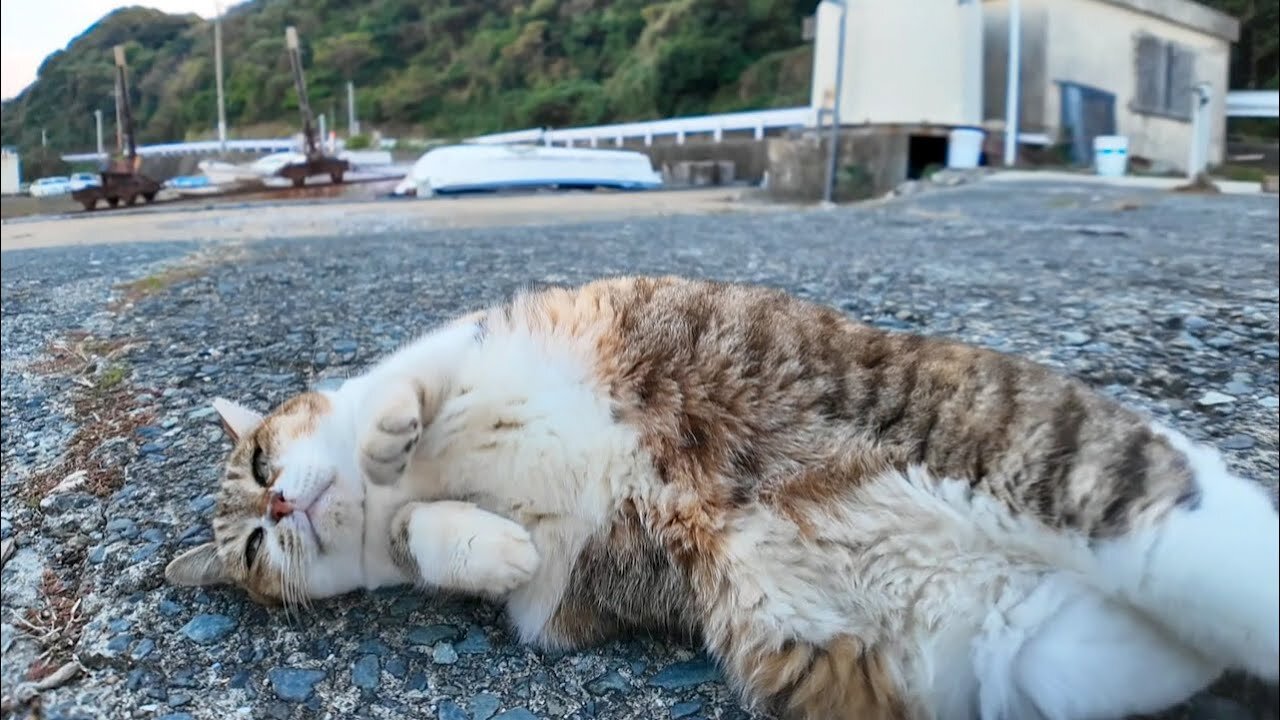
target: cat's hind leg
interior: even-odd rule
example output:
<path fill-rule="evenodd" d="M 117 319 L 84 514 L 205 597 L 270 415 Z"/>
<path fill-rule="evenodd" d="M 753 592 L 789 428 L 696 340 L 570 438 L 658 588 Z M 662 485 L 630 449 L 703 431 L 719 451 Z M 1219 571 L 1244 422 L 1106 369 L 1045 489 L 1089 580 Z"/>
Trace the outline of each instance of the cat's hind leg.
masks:
<path fill-rule="evenodd" d="M 1163 711 L 1207 687 L 1223 668 L 1181 642 L 1136 609 L 1060 577 L 1049 577 L 1016 607 L 992 612 L 974 645 L 972 654 L 978 683 L 982 720 L 1108 720 Z"/>
<path fill-rule="evenodd" d="M 1115 594 L 1145 611 L 1149 617 L 1178 638 L 1228 668 L 1246 671 L 1272 683 L 1280 677 L 1280 519 L 1268 493 L 1257 484 L 1232 474 L 1215 450 L 1197 445 L 1175 431 L 1158 428 L 1189 459 L 1197 490 L 1152 527 L 1135 530 L 1124 536 L 1098 543 L 1097 554 L 1103 576 Z"/>
<path fill-rule="evenodd" d="M 805 542 L 795 524 L 767 509 L 755 508 L 730 523 L 718 553 L 701 557 L 694 576 L 703 602 L 703 632 L 709 651 L 723 665 L 730 683 L 756 706 L 787 720 L 913 720 L 930 717 L 910 687 L 905 649 L 875 628 L 868 618 L 875 616 L 878 596 L 849 591 L 860 571 L 856 565 L 856 550 L 842 542 Z"/>

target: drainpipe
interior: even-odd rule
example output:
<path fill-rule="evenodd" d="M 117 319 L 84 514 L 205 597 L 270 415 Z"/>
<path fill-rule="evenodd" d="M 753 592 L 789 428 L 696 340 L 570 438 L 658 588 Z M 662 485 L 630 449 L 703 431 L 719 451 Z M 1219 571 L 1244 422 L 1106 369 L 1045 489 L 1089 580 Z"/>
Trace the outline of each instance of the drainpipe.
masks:
<path fill-rule="evenodd" d="M 1021 19 L 1020 0 L 1009 0 L 1009 16 L 1008 54 L 1004 156 L 1004 166 L 1012 166 L 1016 163 L 1019 113 L 1020 59 Z"/>
<path fill-rule="evenodd" d="M 827 163 L 827 170 L 823 204 L 830 205 L 833 201 L 833 197 L 837 164 L 839 132 L 841 124 L 840 111 L 844 70 L 844 57 L 845 53 L 847 0 L 828 0 L 840 7 L 836 63 L 835 82 Z"/>
<path fill-rule="evenodd" d="M 1193 87 L 1191 95 L 1192 133 L 1189 151 L 1188 170 L 1188 178 L 1194 181 L 1198 175 L 1206 170 L 1208 162 L 1209 140 L 1209 121 L 1207 108 L 1212 98 L 1212 87 L 1207 83 L 1198 83 Z"/>

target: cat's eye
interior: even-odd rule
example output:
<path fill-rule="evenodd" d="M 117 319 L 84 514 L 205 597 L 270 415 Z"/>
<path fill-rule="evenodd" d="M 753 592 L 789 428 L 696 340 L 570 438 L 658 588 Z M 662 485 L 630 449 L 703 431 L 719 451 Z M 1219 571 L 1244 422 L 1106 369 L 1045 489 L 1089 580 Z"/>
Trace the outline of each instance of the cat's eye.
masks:
<path fill-rule="evenodd" d="M 256 483 L 263 487 L 267 487 L 269 483 L 269 469 L 263 449 L 261 444 L 255 443 L 251 461 L 251 472 Z"/>
<path fill-rule="evenodd" d="M 252 569 L 254 561 L 258 553 L 264 535 L 264 531 L 262 527 L 257 527 L 250 533 L 245 550 L 245 563 L 246 569 Z"/>

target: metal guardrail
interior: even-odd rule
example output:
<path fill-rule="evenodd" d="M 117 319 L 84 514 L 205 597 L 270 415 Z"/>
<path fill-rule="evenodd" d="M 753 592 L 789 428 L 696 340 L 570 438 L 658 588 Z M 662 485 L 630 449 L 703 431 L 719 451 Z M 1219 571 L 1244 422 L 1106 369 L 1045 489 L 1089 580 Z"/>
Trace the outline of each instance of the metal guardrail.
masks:
<path fill-rule="evenodd" d="M 770 129 L 801 127 L 813 127 L 818 125 L 817 109 L 805 106 L 788 108 L 675 118 L 661 120 L 559 129 L 534 128 L 470 137 L 467 142 L 494 144 L 523 143 L 563 144 L 569 146 L 582 142 L 593 147 L 603 142 L 610 142 L 619 146 L 628 139 L 643 139 L 647 146 L 658 136 L 675 136 L 678 145 L 689 135 L 710 134 L 718 142 L 725 132 L 750 130 L 758 140 Z M 1226 112 L 1227 117 L 1280 117 L 1280 91 L 1232 91 L 1227 93 Z"/>
<path fill-rule="evenodd" d="M 726 132 L 751 131 L 755 139 L 761 139 L 770 130 L 818 126 L 818 109 L 806 106 L 664 119 L 660 120 L 557 129 L 534 128 L 470 137 L 467 142 L 490 144 L 534 143 L 572 145 L 582 143 L 592 147 L 608 142 L 620 147 L 627 140 L 641 139 L 649 146 L 656 137 L 674 136 L 677 144 L 682 144 L 689 135 L 710 134 L 715 141 L 720 141 Z M 1230 91 L 1226 97 L 1226 116 L 1231 117 L 1280 118 L 1280 91 Z M 218 153 L 223 148 L 217 140 L 140 146 L 137 152 L 144 157 Z M 300 142 L 291 138 L 228 140 L 225 149 L 235 152 L 266 153 L 299 150 Z M 69 162 L 91 161 L 102 157 L 95 153 L 63 154 L 62 159 Z"/>
<path fill-rule="evenodd" d="M 218 140 L 157 144 L 140 146 L 136 149 L 140 156 L 147 157 L 201 154 L 215 154 L 222 151 L 222 145 Z M 227 140 L 225 149 L 230 152 L 269 153 L 297 150 L 300 146 L 296 140 L 290 138 L 270 139 Z M 79 162 L 96 160 L 103 156 L 95 153 L 62 154 L 62 160 L 69 162 Z"/>
<path fill-rule="evenodd" d="M 1227 93 L 1226 102 L 1226 116 L 1231 117 L 1249 117 L 1280 118 L 1280 91 L 1232 91 Z"/>
<path fill-rule="evenodd" d="M 677 144 L 682 144 L 688 135 L 709 134 L 716 141 L 720 141 L 726 132 L 751 131 L 755 139 L 762 139 L 768 130 L 810 126 L 816 125 L 816 109 L 807 106 L 799 107 L 673 118 L 658 120 L 561 129 L 549 129 L 535 128 L 484 135 L 468 138 L 468 142 L 487 144 L 532 143 L 573 145 L 581 143 L 594 147 L 603 142 L 620 146 L 627 140 L 641 139 L 649 146 L 655 137 L 674 136 Z"/>

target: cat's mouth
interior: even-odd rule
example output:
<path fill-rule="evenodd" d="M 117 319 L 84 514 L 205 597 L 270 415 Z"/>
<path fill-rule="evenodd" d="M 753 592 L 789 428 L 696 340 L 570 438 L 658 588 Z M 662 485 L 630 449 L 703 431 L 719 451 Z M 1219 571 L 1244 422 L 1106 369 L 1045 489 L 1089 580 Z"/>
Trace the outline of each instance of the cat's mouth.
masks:
<path fill-rule="evenodd" d="M 335 482 L 332 478 L 305 508 L 294 514 L 300 525 L 304 525 L 316 547 L 318 554 L 325 554 L 325 543 L 316 526 L 316 520 L 324 514 L 329 508 L 329 498 Z"/>

